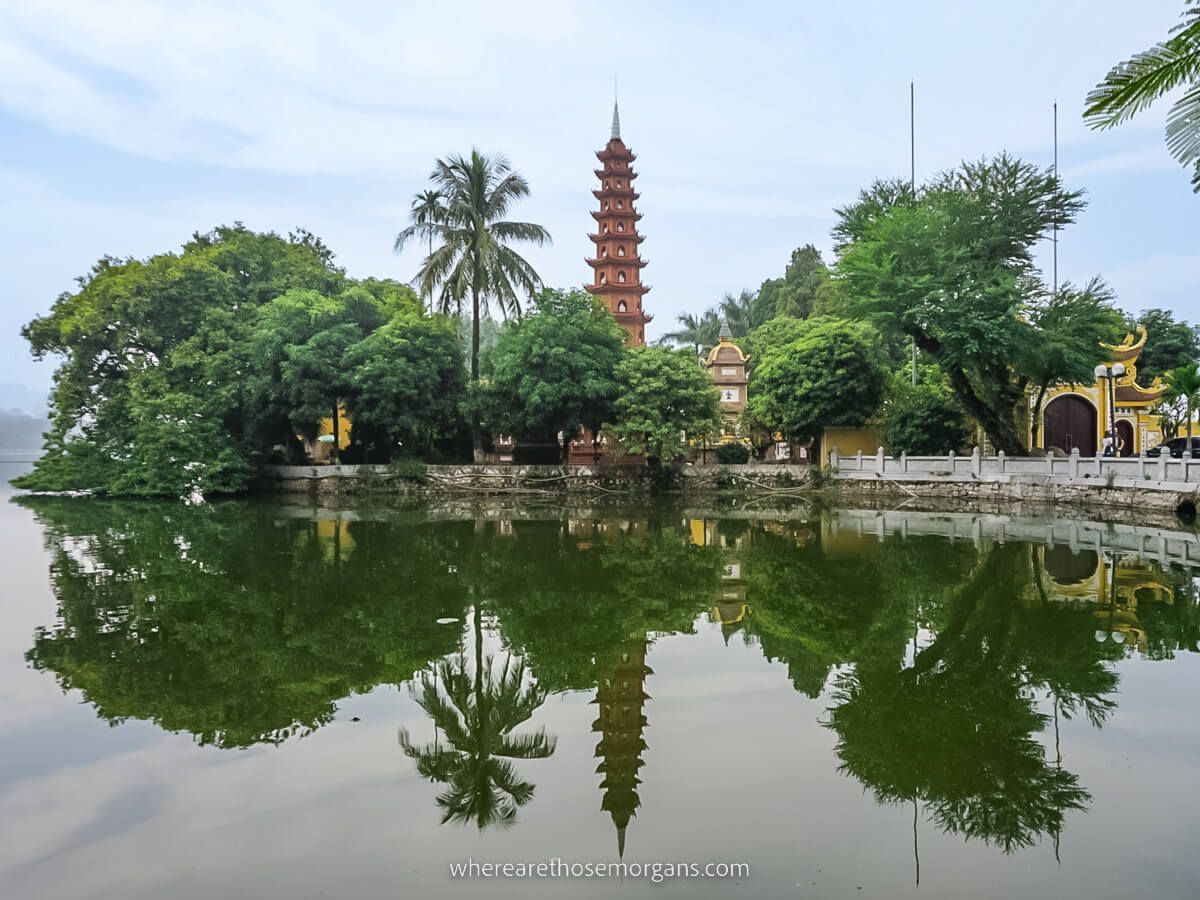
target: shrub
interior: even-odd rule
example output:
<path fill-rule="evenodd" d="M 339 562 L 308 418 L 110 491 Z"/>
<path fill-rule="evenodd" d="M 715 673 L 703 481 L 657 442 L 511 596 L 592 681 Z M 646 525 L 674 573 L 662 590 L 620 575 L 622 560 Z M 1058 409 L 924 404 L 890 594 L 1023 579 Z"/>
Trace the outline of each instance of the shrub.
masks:
<path fill-rule="evenodd" d="M 720 464 L 744 464 L 748 461 L 750 454 L 749 448 L 740 443 L 726 443 L 720 445 L 716 450 L 716 455 L 717 459 Z"/>
<path fill-rule="evenodd" d="M 391 475 L 399 480 L 415 483 L 424 483 L 427 479 L 427 465 L 424 461 L 409 457 L 399 457 L 388 464 L 388 470 Z"/>

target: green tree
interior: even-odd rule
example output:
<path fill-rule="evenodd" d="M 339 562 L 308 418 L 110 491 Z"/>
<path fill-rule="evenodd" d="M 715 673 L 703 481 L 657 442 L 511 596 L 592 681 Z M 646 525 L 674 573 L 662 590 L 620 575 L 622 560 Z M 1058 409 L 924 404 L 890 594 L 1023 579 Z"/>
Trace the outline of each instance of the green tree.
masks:
<path fill-rule="evenodd" d="M 754 298 L 753 311 L 748 324 L 752 327 L 756 327 L 778 316 L 805 318 L 812 314 L 818 293 L 829 277 L 829 271 L 817 249 L 810 243 L 794 250 L 783 277 L 765 281 Z"/>
<path fill-rule="evenodd" d="M 427 257 L 432 256 L 433 248 L 434 230 L 433 225 L 444 217 L 445 209 L 442 192 L 434 189 L 428 189 L 415 194 L 412 202 L 410 214 L 413 224 L 418 233 L 426 237 L 428 242 Z M 432 312 L 432 294 L 425 298 L 429 301 Z"/>
<path fill-rule="evenodd" d="M 466 392 L 465 377 L 454 323 L 443 318 L 424 318 L 414 315 L 399 315 L 347 349 L 342 363 L 347 371 L 345 405 L 354 424 L 353 439 L 361 448 L 364 462 L 372 450 L 382 449 L 385 460 L 397 452 L 428 455 L 455 437 L 461 424 L 460 407 Z"/>
<path fill-rule="evenodd" d="M 1034 298 L 1045 295 L 1034 264 L 1033 247 L 1054 227 L 1070 224 L 1083 205 L 1080 193 L 1063 190 L 1053 174 L 1003 154 L 989 161 L 967 163 L 938 177 L 915 196 L 902 184 L 883 182 L 862 193 L 855 204 L 838 211 L 839 275 L 846 282 L 848 311 L 871 320 L 885 335 L 905 334 L 942 369 L 963 409 L 983 427 L 997 448 L 1013 456 L 1026 452 L 1015 421 L 1016 408 L 1023 400 L 1030 376 L 1015 365 L 1036 342 L 1035 327 L 1021 315 Z"/>
<path fill-rule="evenodd" d="M 444 313 L 461 314 L 463 300 L 470 298 L 472 323 L 470 377 L 472 385 L 479 383 L 480 318 L 494 302 L 504 316 L 520 316 L 520 294 L 531 295 L 541 287 L 541 279 L 531 265 L 511 247 L 512 243 L 527 242 L 541 247 L 550 241 L 549 233 L 540 225 L 505 219 L 515 202 L 529 195 L 529 183 L 502 157 L 487 157 L 473 149 L 469 157 L 455 155 L 437 162 L 430 177 L 436 189 L 443 194 L 444 209 L 433 222 L 415 223 L 400 231 L 393 246 L 398 253 L 411 238 L 428 235 L 437 244 L 422 265 L 418 275 L 422 293 L 432 297 L 435 289 L 440 286 L 439 308 Z M 471 421 L 477 462 L 482 456 L 482 434 L 477 421 Z"/>
<path fill-rule="evenodd" d="M 720 315 L 729 326 L 730 331 L 734 338 L 740 338 L 745 336 L 753 325 L 755 293 L 748 290 L 743 290 L 736 295 L 727 292 L 719 303 Z"/>
<path fill-rule="evenodd" d="M 700 439 L 714 434 L 719 427 L 720 415 L 717 389 L 708 375 L 688 353 L 657 347 L 638 347 L 626 352 L 616 371 L 619 392 L 615 407 L 615 422 L 609 430 L 628 451 L 669 462 L 688 453 L 685 439 Z"/>
<path fill-rule="evenodd" d="M 1158 308 L 1152 308 L 1143 311 L 1128 321 L 1127 328 L 1131 332 L 1140 327 L 1145 329 L 1147 334 L 1146 343 L 1137 361 L 1139 380 L 1147 384 L 1172 369 L 1200 360 L 1200 328 L 1183 321 L 1177 321 L 1171 311 Z"/>
<path fill-rule="evenodd" d="M 796 338 L 776 346 L 758 339 L 754 344 L 759 356 L 748 387 L 749 401 L 762 420 L 772 423 L 787 436 L 797 438 L 818 438 L 823 426 L 861 426 L 874 414 L 882 400 L 886 376 L 878 354 L 872 330 L 865 324 L 827 318 L 803 320 Z"/>
<path fill-rule="evenodd" d="M 663 335 L 660 341 L 692 348 L 697 357 L 702 351 L 716 344 L 719 338 L 720 319 L 715 310 L 709 308 L 699 317 L 689 314 L 682 314 L 677 316 L 678 329 Z"/>
<path fill-rule="evenodd" d="M 1183 403 L 1185 409 L 1186 433 L 1190 450 L 1193 430 L 1193 414 L 1200 402 L 1200 365 L 1195 362 L 1178 367 L 1167 372 L 1165 378 L 1168 387 L 1163 398 L 1169 403 L 1178 401 Z"/>
<path fill-rule="evenodd" d="M 1019 370 L 1034 390 L 1031 411 L 1032 446 L 1038 447 L 1041 417 L 1045 396 L 1050 387 L 1061 384 L 1091 384 L 1094 379 L 1094 367 L 1102 358 L 1100 343 L 1114 340 L 1121 329 L 1121 315 L 1112 305 L 1112 291 L 1098 279 L 1092 279 L 1083 289 L 1077 289 L 1069 284 L 1063 285 L 1057 293 L 1034 299 L 1026 308 L 1026 319 L 1034 327 L 1030 339 L 1021 349 Z"/>
<path fill-rule="evenodd" d="M 911 385 L 909 373 L 901 373 L 892 378 L 888 399 L 881 413 L 881 428 L 884 445 L 893 456 L 902 453 L 913 455 L 935 455 L 962 450 L 970 434 L 960 407 L 951 392 L 941 383 L 922 383 Z"/>
<path fill-rule="evenodd" d="M 172 494 L 179 488 L 179 477 L 159 478 L 167 473 L 190 472 L 213 490 L 239 490 L 251 472 L 245 461 L 267 417 L 248 403 L 246 345 L 262 306 L 293 288 L 328 295 L 340 293 L 349 282 L 322 241 L 304 231 L 286 238 L 233 225 L 196 235 L 177 253 L 164 253 L 144 260 L 103 258 L 78 283 L 77 291 L 60 295 L 47 315 L 35 318 L 21 330 L 36 358 L 60 357 L 51 402 L 51 423 L 44 455 L 21 485 L 40 490 L 88 489 L 98 493 Z M 184 429 L 177 437 L 167 433 L 176 426 Z"/>
<path fill-rule="evenodd" d="M 1183 93 L 1173 104 L 1167 115 L 1166 140 L 1170 153 L 1182 166 L 1194 168 L 1192 183 L 1195 191 L 1200 192 L 1200 2 L 1187 0 L 1181 22 L 1172 28 L 1168 38 L 1116 65 L 1088 95 L 1084 115 L 1085 122 L 1094 129 L 1110 128 L 1130 119 L 1163 97 L 1179 90 Z"/>
<path fill-rule="evenodd" d="M 487 387 L 488 411 L 485 421 L 494 431 L 547 440 L 562 432 L 562 458 L 565 463 L 570 441 L 583 425 L 596 435 L 604 422 L 612 420 L 617 390 L 615 371 L 622 357 L 625 333 L 601 303 L 582 291 L 564 292 L 547 289 L 536 299 L 536 312 L 506 326 L 492 355 L 492 375 Z"/>

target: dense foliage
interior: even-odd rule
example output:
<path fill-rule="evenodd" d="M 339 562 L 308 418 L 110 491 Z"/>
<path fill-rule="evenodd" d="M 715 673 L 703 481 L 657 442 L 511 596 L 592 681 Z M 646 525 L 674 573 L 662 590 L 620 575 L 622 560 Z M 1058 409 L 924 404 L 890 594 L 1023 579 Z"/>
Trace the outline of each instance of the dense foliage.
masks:
<path fill-rule="evenodd" d="M 1129 319 L 1126 328 L 1132 334 L 1138 327 L 1145 328 L 1148 339 L 1137 361 L 1138 378 L 1141 383 L 1148 384 L 1172 369 L 1200 360 L 1200 329 L 1186 322 L 1176 320 L 1172 311 L 1152 307 Z"/>
<path fill-rule="evenodd" d="M 547 289 L 537 299 L 534 313 L 506 326 L 491 356 L 491 376 L 485 391 L 484 421 L 494 432 L 552 442 L 562 432 L 564 462 L 570 441 L 584 425 L 596 435 L 603 423 L 612 421 L 618 388 L 615 374 L 623 352 L 625 333 L 601 303 L 582 291 L 564 292 Z"/>
<path fill-rule="evenodd" d="M 753 343 L 757 358 L 750 381 L 748 402 L 759 418 L 790 438 L 816 438 L 825 426 L 861 426 L 875 413 L 882 399 L 886 378 L 872 329 L 864 324 L 823 317 L 805 320 L 778 319 L 761 329 Z"/>
<path fill-rule="evenodd" d="M 659 347 L 637 347 L 626 353 L 616 372 L 619 392 L 615 407 L 616 422 L 609 430 L 627 451 L 669 462 L 688 453 L 687 440 L 697 440 L 713 435 L 719 427 L 719 406 L 717 390 L 709 376 L 686 351 L 679 352 Z"/>
<path fill-rule="evenodd" d="M 947 387 L 940 383 L 920 383 L 912 386 L 906 373 L 893 379 L 880 421 L 884 445 L 890 454 L 935 455 L 964 450 L 970 434 L 961 408 Z"/>
<path fill-rule="evenodd" d="M 395 442 L 417 438 L 426 442 L 452 428 L 463 380 L 453 331 L 434 320 L 423 319 L 415 295 L 407 286 L 376 280 L 355 281 L 334 265 L 332 253 L 316 238 L 302 231 L 286 239 L 271 233 L 259 234 L 237 225 L 194 236 L 178 253 L 164 253 L 145 260 L 103 258 L 72 292 L 61 295 L 47 315 L 35 319 L 22 330 L 38 359 L 50 354 L 62 358 L 56 375 L 46 453 L 19 486 L 41 490 L 90 490 L 102 494 L 178 496 L 239 491 L 247 484 L 254 452 L 293 454 L 296 434 L 312 435 L 320 418 L 331 416 L 339 401 L 363 418 L 355 441 L 372 440 L 386 457 Z M 393 379 L 394 392 L 376 380 L 383 372 Z M 397 382 L 409 379 L 407 396 Z"/>
<path fill-rule="evenodd" d="M 1079 192 L 1064 190 L 1055 175 L 1003 154 L 995 159 L 963 165 L 939 176 L 914 194 L 905 183 L 881 182 L 861 194 L 856 202 L 840 211 L 835 234 L 839 241 L 838 273 L 846 288 L 845 307 L 850 314 L 870 319 L 883 333 L 906 335 L 942 369 L 964 410 L 983 427 L 996 448 L 1016 456 L 1026 451 L 1014 417 L 1034 373 L 1028 363 L 1048 344 L 1047 335 L 1026 314 L 1047 291 L 1033 262 L 1034 246 L 1054 228 L 1070 224 L 1084 205 Z"/>

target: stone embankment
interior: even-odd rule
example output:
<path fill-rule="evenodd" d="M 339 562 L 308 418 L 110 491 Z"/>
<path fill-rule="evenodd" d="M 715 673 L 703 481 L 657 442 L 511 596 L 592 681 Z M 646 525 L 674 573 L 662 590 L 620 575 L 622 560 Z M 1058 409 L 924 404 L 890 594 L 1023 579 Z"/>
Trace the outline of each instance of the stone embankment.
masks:
<path fill-rule="evenodd" d="M 1109 509 L 1118 508 L 1195 515 L 1200 498 L 1200 459 L 1173 459 L 1169 457 L 1087 458 L 1078 455 L 1008 458 L 1003 454 L 983 457 L 977 449 L 971 456 L 887 457 L 881 448 L 875 455 L 839 457 L 835 450 L 830 456 L 830 475 L 839 495 L 895 500 L 948 501 L 962 504 L 1003 501 L 1051 505 L 1070 505 Z"/>
<path fill-rule="evenodd" d="M 1014 503 L 1033 506 L 1079 506 L 1099 510 L 1135 510 L 1193 516 L 1200 502 L 1200 459 L 1041 457 L 970 456 L 888 457 L 880 450 L 877 454 L 842 457 L 832 452 L 828 469 L 822 473 L 809 466 L 759 465 L 686 465 L 668 479 L 662 471 L 645 467 L 468 465 L 395 468 L 381 465 L 271 466 L 263 468 L 260 486 L 280 492 L 324 497 L 376 493 L 417 499 L 430 496 L 485 497 L 489 496 L 594 498 L 651 495 L 665 490 L 696 495 L 751 496 L 770 495 L 782 498 L 825 498 L 839 504 L 866 499 L 873 505 L 970 506 Z"/>
<path fill-rule="evenodd" d="M 721 491 L 762 492 L 781 494 L 812 492 L 811 473 L 807 466 L 685 466 L 667 481 L 663 472 L 642 466 L 557 466 L 471 465 L 418 467 L 401 470 L 382 465 L 326 465 L 322 466 L 269 466 L 262 468 L 260 487 L 286 493 L 306 493 L 323 496 L 377 492 L 402 496 L 451 495 L 542 495 L 565 494 L 573 496 L 647 495 L 666 488 L 686 493 Z"/>

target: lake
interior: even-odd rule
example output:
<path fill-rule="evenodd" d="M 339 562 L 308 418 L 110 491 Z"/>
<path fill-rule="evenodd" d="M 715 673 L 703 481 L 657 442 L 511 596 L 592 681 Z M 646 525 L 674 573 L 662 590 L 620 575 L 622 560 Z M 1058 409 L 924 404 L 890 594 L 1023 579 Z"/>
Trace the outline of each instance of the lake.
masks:
<path fill-rule="evenodd" d="M 756 897 L 1195 897 L 1200 889 L 1200 716 L 1200 611 L 1191 559 L 1200 559 L 1194 535 L 1060 519 L 797 507 L 769 512 L 752 503 L 721 512 L 678 505 L 323 509 L 262 499 L 208 504 L 21 498 L 5 487 L 1 502 L 4 628 L 0 630 L 0 881 L 8 898 L 752 896 Z M 452 865 L 552 863 L 562 866 L 628 864 L 601 877 L 450 877 Z"/>

